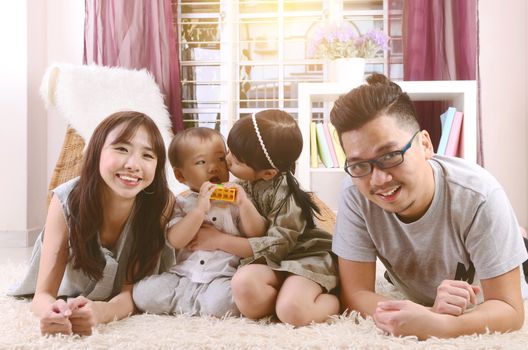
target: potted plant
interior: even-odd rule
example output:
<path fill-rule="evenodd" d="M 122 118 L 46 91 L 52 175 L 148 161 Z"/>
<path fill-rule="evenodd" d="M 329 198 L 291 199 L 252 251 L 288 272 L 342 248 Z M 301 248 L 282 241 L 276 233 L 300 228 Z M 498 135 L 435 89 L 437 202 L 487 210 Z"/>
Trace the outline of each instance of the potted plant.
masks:
<path fill-rule="evenodd" d="M 329 60 L 329 68 L 331 80 L 333 75 L 339 81 L 349 81 L 360 82 L 363 80 L 365 65 L 365 59 L 376 57 L 381 51 L 389 49 L 388 45 L 390 38 L 380 30 L 372 29 L 361 35 L 354 26 L 347 22 L 340 23 L 328 23 L 317 27 L 309 37 L 307 52 L 308 57 L 320 58 Z"/>

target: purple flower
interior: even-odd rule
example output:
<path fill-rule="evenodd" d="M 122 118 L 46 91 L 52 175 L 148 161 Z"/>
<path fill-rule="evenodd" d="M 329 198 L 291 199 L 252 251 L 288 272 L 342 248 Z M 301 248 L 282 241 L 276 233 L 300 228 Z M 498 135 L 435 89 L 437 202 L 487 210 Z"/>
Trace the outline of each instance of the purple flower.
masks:
<path fill-rule="evenodd" d="M 347 21 L 342 23 L 329 23 L 317 27 L 309 39 L 307 51 L 308 57 L 335 59 L 337 58 L 358 57 L 362 57 L 366 58 L 375 57 L 379 51 L 389 49 L 388 43 L 390 39 L 386 34 L 378 30 L 372 29 L 363 35 L 358 35 L 356 29 Z"/>
<path fill-rule="evenodd" d="M 382 32 L 378 30 L 371 29 L 363 36 L 364 40 L 370 40 L 381 49 L 388 49 L 388 44 L 389 38 Z"/>

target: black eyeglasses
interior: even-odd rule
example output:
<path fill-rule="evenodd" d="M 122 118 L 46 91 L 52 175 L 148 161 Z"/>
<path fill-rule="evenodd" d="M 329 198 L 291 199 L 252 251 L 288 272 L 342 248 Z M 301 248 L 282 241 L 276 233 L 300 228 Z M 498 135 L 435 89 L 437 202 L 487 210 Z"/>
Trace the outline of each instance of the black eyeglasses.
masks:
<path fill-rule="evenodd" d="M 413 140 L 420 131 L 417 131 L 403 148 L 399 150 L 386 153 L 375 159 L 354 163 L 349 165 L 345 163 L 344 169 L 350 176 L 356 178 L 365 176 L 371 174 L 374 166 L 378 167 L 380 169 L 385 169 L 394 167 L 400 164 L 404 161 L 404 154 L 412 145 Z"/>

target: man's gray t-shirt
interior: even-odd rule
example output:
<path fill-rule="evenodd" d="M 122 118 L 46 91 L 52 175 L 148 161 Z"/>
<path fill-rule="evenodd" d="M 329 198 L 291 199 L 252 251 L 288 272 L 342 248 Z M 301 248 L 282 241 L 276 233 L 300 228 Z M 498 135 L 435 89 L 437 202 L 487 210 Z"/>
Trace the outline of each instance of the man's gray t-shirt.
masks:
<path fill-rule="evenodd" d="M 479 280 L 499 276 L 521 265 L 528 257 L 514 212 L 504 191 L 495 178 L 481 167 L 458 158 L 435 156 L 430 162 L 434 173 L 435 191 L 432 202 L 426 213 L 417 221 L 407 224 L 399 220 L 396 214 L 387 212 L 364 197 L 350 179 L 346 179 L 340 200 L 333 243 L 333 251 L 341 258 L 361 262 L 374 262 L 378 257 L 385 266 L 393 283 L 409 296 L 411 300 L 424 305 L 432 305 L 436 296 L 436 289 L 444 279 L 463 280 L 475 285 Z M 522 288 L 526 291 L 526 283 L 522 277 Z"/>

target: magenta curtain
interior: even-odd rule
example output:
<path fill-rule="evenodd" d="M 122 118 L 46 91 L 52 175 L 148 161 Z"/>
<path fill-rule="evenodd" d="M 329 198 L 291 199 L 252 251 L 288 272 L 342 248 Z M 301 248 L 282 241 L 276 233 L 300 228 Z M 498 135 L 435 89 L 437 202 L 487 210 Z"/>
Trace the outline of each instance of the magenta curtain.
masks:
<path fill-rule="evenodd" d="M 178 43 L 174 34 L 172 6 L 170 0 L 85 0 L 85 12 L 84 63 L 108 66 L 117 66 L 134 69 L 146 68 L 154 77 L 165 97 L 165 102 L 171 117 L 174 133 L 183 129 L 183 123 L 179 61 L 176 48 Z"/>
<path fill-rule="evenodd" d="M 477 73 L 477 0 L 405 0 L 403 7 L 403 38 L 404 80 L 476 80 Z M 438 116 L 448 107 L 446 102 L 421 102 L 416 104 L 417 109 L 422 127 L 430 132 L 434 145 L 438 145 L 441 132 L 441 124 Z M 482 149 L 479 130 L 477 152 L 478 162 L 482 165 Z M 479 129 L 481 124 L 478 119 Z"/>

